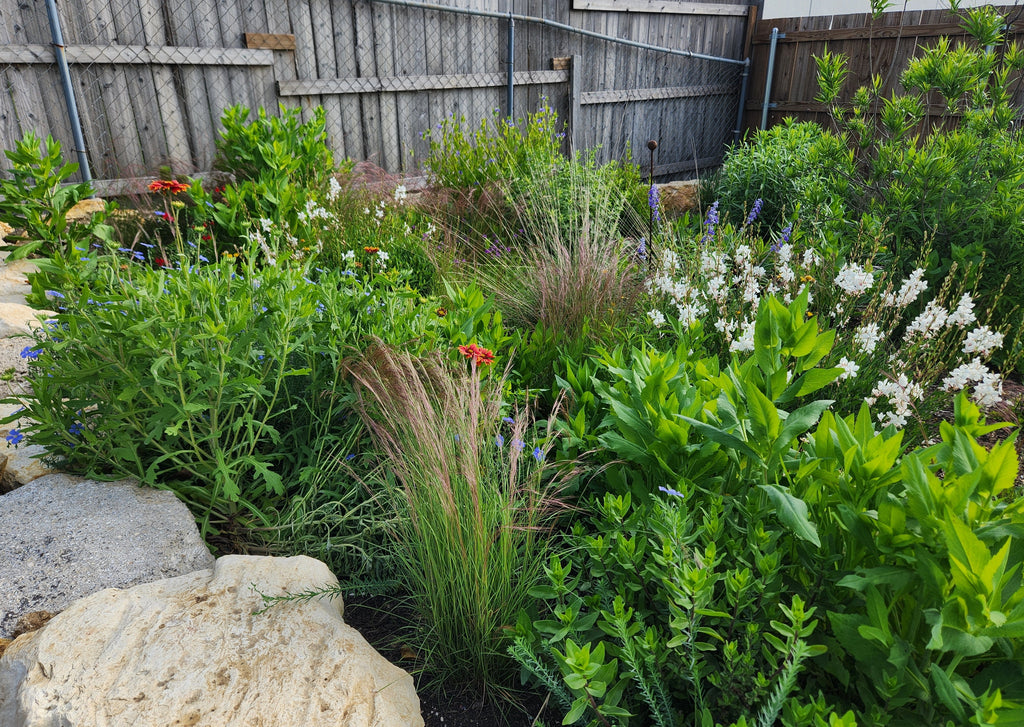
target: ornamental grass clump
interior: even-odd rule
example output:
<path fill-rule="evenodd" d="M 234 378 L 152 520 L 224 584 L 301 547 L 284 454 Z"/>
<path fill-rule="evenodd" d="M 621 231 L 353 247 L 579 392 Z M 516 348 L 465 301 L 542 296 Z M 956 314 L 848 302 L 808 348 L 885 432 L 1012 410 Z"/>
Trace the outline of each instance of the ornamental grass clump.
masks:
<path fill-rule="evenodd" d="M 356 387 L 358 411 L 384 464 L 374 488 L 401 516 L 394 528 L 394 562 L 423 628 L 414 637 L 429 673 L 464 682 L 481 691 L 508 686 L 515 667 L 504 653 L 517 612 L 532 603 L 528 591 L 542 573 L 548 533 L 559 505 L 543 476 L 547 434 L 536 440 L 529 411 L 524 407 L 504 413 L 501 377 L 481 383 L 476 364 L 489 365 L 478 347 L 454 368 L 438 354 L 418 358 L 377 341 L 363 354 L 348 361 L 344 367 Z"/>

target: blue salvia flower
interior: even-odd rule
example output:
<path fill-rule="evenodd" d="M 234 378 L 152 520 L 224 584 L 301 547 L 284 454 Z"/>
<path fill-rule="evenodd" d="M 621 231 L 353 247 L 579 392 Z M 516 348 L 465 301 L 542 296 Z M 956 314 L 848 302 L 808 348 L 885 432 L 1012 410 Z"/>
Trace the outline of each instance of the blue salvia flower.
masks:
<path fill-rule="evenodd" d="M 655 183 L 650 186 L 648 197 L 648 204 L 654 220 L 656 221 L 660 221 L 660 195 L 658 186 Z"/>
<path fill-rule="evenodd" d="M 772 252 L 779 252 L 784 244 L 789 242 L 792 232 L 793 224 L 789 223 L 781 232 L 781 236 L 779 240 L 771 245 Z"/>
<path fill-rule="evenodd" d="M 27 346 L 21 351 L 20 355 L 22 359 L 36 360 L 43 349 L 32 349 L 31 346 Z"/>
<path fill-rule="evenodd" d="M 69 433 L 74 436 L 80 435 L 84 429 L 83 425 L 79 422 L 74 422 L 69 429 Z"/>
<path fill-rule="evenodd" d="M 716 226 L 719 222 L 719 214 L 718 212 L 719 202 L 715 201 L 708 211 L 704 224 L 705 232 L 701 240 L 701 244 L 708 242 L 713 238 Z"/>
<path fill-rule="evenodd" d="M 23 433 L 19 429 L 15 428 L 8 433 L 5 438 L 9 445 L 16 445 L 23 441 L 24 437 Z"/>
<path fill-rule="evenodd" d="M 647 258 L 647 246 L 645 238 L 641 238 L 637 249 L 637 253 L 640 260 L 646 262 Z"/>
<path fill-rule="evenodd" d="M 758 197 L 753 204 L 744 224 L 749 225 L 757 219 L 761 211 L 763 204 L 763 200 Z"/>
<path fill-rule="evenodd" d="M 543 462 L 545 458 L 543 450 L 539 446 L 534 448 L 533 453 L 534 458 L 539 462 Z"/>

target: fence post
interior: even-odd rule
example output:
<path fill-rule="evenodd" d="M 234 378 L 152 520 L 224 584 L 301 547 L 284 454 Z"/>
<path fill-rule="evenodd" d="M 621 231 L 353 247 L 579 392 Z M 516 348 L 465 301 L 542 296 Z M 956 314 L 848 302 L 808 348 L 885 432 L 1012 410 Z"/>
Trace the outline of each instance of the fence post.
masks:
<path fill-rule="evenodd" d="M 514 120 L 514 52 L 515 30 L 515 22 L 511 10 L 508 17 L 507 49 L 508 51 L 507 74 L 507 115 L 509 120 Z"/>
<path fill-rule="evenodd" d="M 734 131 L 734 144 L 738 144 L 741 138 L 743 126 L 745 106 L 747 97 L 750 73 L 750 60 L 749 55 L 745 60 L 742 73 L 741 80 L 739 102 L 739 108 L 737 114 L 737 120 L 736 127 Z"/>
<path fill-rule="evenodd" d="M 760 126 L 761 130 L 765 130 L 767 125 L 767 119 L 769 108 L 771 107 L 770 98 L 778 38 L 785 38 L 785 34 L 780 34 L 777 27 L 774 27 L 771 32 L 769 56 L 763 102 L 761 124 Z"/>
<path fill-rule="evenodd" d="M 80 170 L 84 182 L 90 183 L 92 179 L 75 96 L 65 52 L 65 48 L 60 21 L 55 0 L 46 0 L 46 5 L 56 63 L 61 80 L 74 143 Z"/>
<path fill-rule="evenodd" d="M 574 155 L 579 148 L 579 127 L 581 112 L 581 98 L 580 94 L 582 61 L 581 55 L 572 55 L 570 64 L 569 85 L 568 91 L 569 99 L 569 129 L 570 151 Z"/>

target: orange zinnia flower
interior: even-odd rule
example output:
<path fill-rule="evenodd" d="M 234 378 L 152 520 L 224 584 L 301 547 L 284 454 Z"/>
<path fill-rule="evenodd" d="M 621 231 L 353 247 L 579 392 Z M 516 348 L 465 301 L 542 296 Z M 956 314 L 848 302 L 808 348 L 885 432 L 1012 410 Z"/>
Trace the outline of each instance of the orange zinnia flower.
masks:
<path fill-rule="evenodd" d="M 363 248 L 365 253 L 373 254 L 379 252 L 380 248 L 379 247 L 371 246 L 367 246 Z"/>

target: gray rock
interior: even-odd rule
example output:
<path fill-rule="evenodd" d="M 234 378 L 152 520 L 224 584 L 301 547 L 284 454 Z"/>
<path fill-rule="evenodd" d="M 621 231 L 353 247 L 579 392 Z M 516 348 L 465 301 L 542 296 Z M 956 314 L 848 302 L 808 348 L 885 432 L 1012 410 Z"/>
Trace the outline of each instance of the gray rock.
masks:
<path fill-rule="evenodd" d="M 192 514 L 171 492 L 139 487 L 134 481 L 106 483 L 60 474 L 49 474 L 0 497 L 0 620 L 0 638 L 9 636 L 19 616 L 32 611 L 60 611 L 78 599 L 107 588 L 123 588 L 212 567 L 214 559 L 200 538 Z"/>

